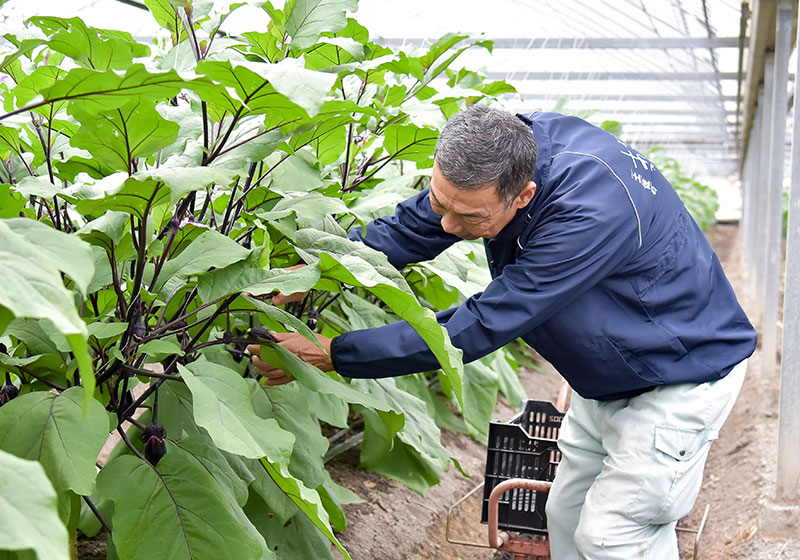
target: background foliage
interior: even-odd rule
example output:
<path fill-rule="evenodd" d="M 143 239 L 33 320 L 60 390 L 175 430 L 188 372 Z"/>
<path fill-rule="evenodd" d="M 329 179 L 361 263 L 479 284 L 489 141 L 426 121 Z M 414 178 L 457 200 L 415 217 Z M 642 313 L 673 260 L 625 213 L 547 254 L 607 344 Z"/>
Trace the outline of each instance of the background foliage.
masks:
<path fill-rule="evenodd" d="M 482 289 L 488 279 L 481 245 L 461 243 L 433 261 L 397 272 L 381 254 L 344 238 L 350 228 L 393 211 L 394 205 L 427 185 L 438 128 L 462 107 L 511 90 L 508 85 L 453 66 L 461 51 L 492 46 L 465 35 L 449 34 L 422 52 L 395 52 L 369 41 L 368 31 L 346 15 L 356 9 L 356 0 L 295 0 L 278 9 L 265 2 L 271 25 L 235 38 L 218 33 L 220 23 L 239 5 L 222 6 L 200 1 L 146 0 L 169 39 L 141 45 L 125 32 L 89 28 L 79 18 L 34 17 L 12 36 L 1 61 L 3 110 L 0 120 L 0 377 L 0 496 L 0 558 L 67 558 L 78 530 L 91 537 L 107 526 L 110 558 L 331 558 L 336 532 L 346 529 L 342 506 L 359 498 L 330 479 L 324 464 L 342 450 L 361 443 L 361 466 L 399 480 L 423 494 L 452 462 L 440 439 L 440 425 L 483 438 L 500 389 L 516 404 L 523 397 L 511 348 L 466 366 L 433 315 Z M 412 323 L 439 357 L 443 370 L 395 379 L 349 381 L 317 370 L 270 342 L 268 330 L 295 331 L 309 338 L 379 325 L 401 318 Z M 260 384 L 242 350 L 253 341 L 265 343 L 264 357 L 295 375 L 296 383 L 271 389 Z M 270 305 L 271 293 L 314 289 L 305 301 L 280 308 Z M 97 463 L 101 448 L 116 440 L 116 447 Z M 301 261 L 310 265 L 300 270 L 285 270 Z"/>
<path fill-rule="evenodd" d="M 395 205 L 428 185 L 437 131 L 454 112 L 514 90 L 505 82 L 489 82 L 480 73 L 454 66 L 465 48 L 491 49 L 490 42 L 450 33 L 424 51 L 394 51 L 371 42 L 368 31 L 347 15 L 356 10 L 356 0 L 290 0 L 280 9 L 266 2 L 270 26 L 232 38 L 217 31 L 228 14 L 239 6 L 177 0 L 145 0 L 168 38 L 145 46 L 123 32 L 90 28 L 77 18 L 35 17 L 8 39 L 0 64 L 3 105 L 0 132 L 0 388 L 0 559 L 73 558 L 75 535 L 109 531 L 109 558 L 331 558 L 339 544 L 334 534 L 347 528 L 342 506 L 359 498 L 331 480 L 324 463 L 359 443 L 361 465 L 424 493 L 453 462 L 440 441 L 440 426 L 484 439 L 499 390 L 516 406 L 524 395 L 514 372 L 524 358 L 516 344 L 466 366 L 432 313 L 459 303 L 489 282 L 481 244 L 459 243 L 432 261 L 396 271 L 381 254 L 344 238 L 351 228 L 393 211 Z M 440 359 L 442 370 L 392 379 L 351 381 L 314 369 L 270 341 L 269 330 L 292 331 L 309 338 L 382 325 L 402 318 L 414 325 Z M 292 373 L 297 382 L 267 389 L 252 371 L 243 348 L 254 342 L 264 343 L 263 357 Z M 280 308 L 270 304 L 272 293 L 312 290 L 306 300 Z M 99 452 L 117 442 L 109 456 Z"/>
<path fill-rule="evenodd" d="M 716 213 L 719 208 L 717 192 L 709 186 L 699 181 L 693 176 L 689 176 L 681 167 L 678 161 L 659 152 L 659 147 L 649 151 L 648 156 L 673 186 L 692 216 L 703 231 L 707 230 L 716 223 Z"/>

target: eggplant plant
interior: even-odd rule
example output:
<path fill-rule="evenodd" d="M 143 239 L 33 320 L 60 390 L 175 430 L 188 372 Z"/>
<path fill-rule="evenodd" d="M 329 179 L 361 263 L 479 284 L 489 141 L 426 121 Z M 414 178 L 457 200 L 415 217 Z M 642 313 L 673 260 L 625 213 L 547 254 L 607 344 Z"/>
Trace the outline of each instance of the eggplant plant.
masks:
<path fill-rule="evenodd" d="M 468 103 L 487 102 L 513 88 L 453 65 L 464 50 L 492 45 L 464 34 L 449 34 L 419 52 L 394 51 L 370 41 L 368 31 L 351 17 L 357 0 L 291 0 L 279 9 L 264 1 L 269 26 L 233 37 L 219 31 L 223 20 L 241 4 L 223 6 L 196 0 L 144 0 L 165 33 L 151 44 L 138 43 L 128 32 L 91 28 L 78 18 L 34 17 L 7 35 L 0 58 L 0 163 L 0 559 L 74 559 L 76 536 L 107 532 L 109 559 L 193 558 L 280 559 L 349 557 L 334 534 L 347 528 L 342 506 L 360 498 L 331 479 L 325 464 L 348 443 L 343 436 L 357 430 L 361 465 L 424 493 L 454 461 L 440 442 L 440 425 L 484 439 L 499 390 L 515 403 L 523 397 L 511 348 L 465 366 L 433 312 L 464 300 L 489 282 L 480 245 L 462 243 L 430 262 L 396 271 L 383 255 L 345 237 L 351 228 L 392 211 L 395 204 L 427 185 L 439 126 Z M 315 369 L 271 341 L 270 331 L 298 332 L 310 340 L 403 319 L 413 325 L 437 356 L 442 369 L 396 379 L 350 380 Z M 244 349 L 253 342 L 263 344 L 262 357 L 292 374 L 297 382 L 275 388 L 261 384 Z M 310 291 L 304 301 L 281 307 L 271 304 L 273 294 Z"/>

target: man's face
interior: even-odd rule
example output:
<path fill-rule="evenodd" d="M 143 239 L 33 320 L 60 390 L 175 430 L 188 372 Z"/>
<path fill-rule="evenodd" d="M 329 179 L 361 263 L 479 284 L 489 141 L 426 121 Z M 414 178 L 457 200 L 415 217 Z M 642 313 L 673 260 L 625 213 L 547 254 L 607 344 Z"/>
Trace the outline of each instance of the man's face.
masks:
<path fill-rule="evenodd" d="M 474 190 L 461 189 L 450 183 L 440 172 L 437 164 L 434 164 L 429 197 L 433 211 L 442 217 L 441 225 L 446 232 L 467 240 L 482 238 L 493 238 L 511 221 L 518 209 L 528 205 L 535 191 L 534 182 L 529 182 L 509 207 L 497 197 L 496 188 L 492 186 Z"/>

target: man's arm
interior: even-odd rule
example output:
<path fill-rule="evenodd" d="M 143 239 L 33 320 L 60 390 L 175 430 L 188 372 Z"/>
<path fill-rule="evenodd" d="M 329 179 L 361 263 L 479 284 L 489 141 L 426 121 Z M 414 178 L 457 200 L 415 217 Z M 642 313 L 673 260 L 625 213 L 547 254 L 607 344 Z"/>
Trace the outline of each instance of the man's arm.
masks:
<path fill-rule="evenodd" d="M 584 175 L 577 181 L 583 183 L 560 197 L 556 210 L 544 216 L 516 263 L 505 267 L 502 274 L 493 280 L 484 292 L 471 297 L 460 306 L 436 315 L 441 324 L 446 327 L 454 345 L 464 351 L 464 362 L 473 361 L 499 348 L 534 329 L 599 282 L 617 271 L 632 258 L 639 248 L 638 220 L 623 188 L 597 188 L 606 178 L 602 169 L 584 170 Z M 349 332 L 333 339 L 331 350 L 333 365 L 340 374 L 349 377 L 371 378 L 393 376 L 438 369 L 438 362 L 423 340 L 407 322 L 400 321 L 379 328 Z"/>
<path fill-rule="evenodd" d="M 362 241 L 370 247 L 384 253 L 395 268 L 402 269 L 408 264 L 430 260 L 454 243 L 460 240 L 457 236 L 446 233 L 441 226 L 441 217 L 431 210 L 427 188 L 415 196 L 398 205 L 394 216 L 390 216 L 379 218 L 369 223 L 365 234 L 360 227 L 354 229 L 348 236 L 351 240 Z"/>

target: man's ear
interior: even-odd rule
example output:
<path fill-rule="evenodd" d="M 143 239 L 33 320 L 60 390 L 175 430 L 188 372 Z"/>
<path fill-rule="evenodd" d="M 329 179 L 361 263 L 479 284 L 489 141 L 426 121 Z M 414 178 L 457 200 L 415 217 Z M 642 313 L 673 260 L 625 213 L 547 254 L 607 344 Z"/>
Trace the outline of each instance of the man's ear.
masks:
<path fill-rule="evenodd" d="M 517 209 L 522 208 L 528 205 L 532 199 L 535 193 L 536 189 L 536 185 L 533 181 L 529 181 L 522 190 L 515 200 L 514 205 Z"/>

